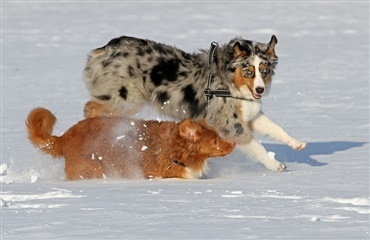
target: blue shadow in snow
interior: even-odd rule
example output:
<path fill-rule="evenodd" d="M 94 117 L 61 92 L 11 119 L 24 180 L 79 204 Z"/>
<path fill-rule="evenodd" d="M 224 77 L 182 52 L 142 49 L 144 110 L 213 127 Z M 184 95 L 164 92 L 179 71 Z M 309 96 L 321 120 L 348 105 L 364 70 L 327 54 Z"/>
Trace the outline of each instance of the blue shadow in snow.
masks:
<path fill-rule="evenodd" d="M 348 150 L 352 148 L 361 147 L 366 144 L 369 144 L 366 142 L 358 142 L 336 141 L 332 142 L 314 142 L 308 143 L 305 149 L 300 151 L 293 150 L 289 147 L 285 145 L 280 144 L 276 144 L 264 143 L 263 146 L 269 151 L 275 152 L 276 157 L 279 161 L 287 163 L 290 162 L 303 163 L 307 164 L 311 166 L 321 166 L 329 164 L 327 163 L 319 162 L 311 156 L 320 155 L 330 155 L 336 152 L 344 151 Z"/>

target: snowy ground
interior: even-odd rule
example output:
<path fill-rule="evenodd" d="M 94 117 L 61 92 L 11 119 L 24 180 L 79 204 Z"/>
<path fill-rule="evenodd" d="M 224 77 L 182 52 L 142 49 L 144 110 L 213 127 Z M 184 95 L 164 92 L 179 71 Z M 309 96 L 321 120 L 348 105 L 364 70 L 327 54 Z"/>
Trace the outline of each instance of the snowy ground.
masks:
<path fill-rule="evenodd" d="M 261 2 L 155 2 L 112 2 L 100 3 L 94 2 L 2 1 L 1 52 L 2 56 L 1 71 L 1 239 L 369 239 L 370 196 L 369 191 L 369 2 Z M 107 43 L 110 39 L 122 35 L 129 35 L 151 39 L 181 48 L 189 52 L 208 47 L 212 41 L 225 42 L 236 36 L 267 42 L 274 33 L 279 41 L 276 49 L 280 61 L 270 95 L 264 99 L 264 112 L 294 136 L 309 143 L 305 151 L 296 152 L 281 144 L 263 139 L 265 146 L 289 166 L 285 173 L 271 173 L 258 164 L 247 160 L 237 151 L 228 157 L 212 161 L 211 172 L 204 180 L 113 180 L 65 182 L 63 178 L 63 160 L 53 160 L 37 152 L 27 141 L 24 121 L 31 108 L 42 106 L 54 111 L 59 120 L 54 133 L 61 134 L 82 118 L 82 110 L 88 96 L 82 80 L 82 72 L 88 52 Z M 156 114 L 149 109 L 140 116 L 156 118 Z"/>

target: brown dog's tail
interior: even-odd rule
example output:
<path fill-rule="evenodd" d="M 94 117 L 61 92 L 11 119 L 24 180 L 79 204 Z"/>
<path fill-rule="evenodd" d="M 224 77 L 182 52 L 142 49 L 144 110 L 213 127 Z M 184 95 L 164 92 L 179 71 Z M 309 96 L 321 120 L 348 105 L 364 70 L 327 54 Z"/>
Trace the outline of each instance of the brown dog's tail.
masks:
<path fill-rule="evenodd" d="M 32 144 L 37 148 L 43 152 L 52 156 L 53 157 L 59 157 L 63 156 L 62 143 L 61 138 L 56 136 L 51 136 L 53 129 L 54 125 L 56 121 L 56 117 L 48 110 L 44 108 L 35 108 L 30 112 L 26 121 L 26 125 L 28 130 L 28 137 Z"/>

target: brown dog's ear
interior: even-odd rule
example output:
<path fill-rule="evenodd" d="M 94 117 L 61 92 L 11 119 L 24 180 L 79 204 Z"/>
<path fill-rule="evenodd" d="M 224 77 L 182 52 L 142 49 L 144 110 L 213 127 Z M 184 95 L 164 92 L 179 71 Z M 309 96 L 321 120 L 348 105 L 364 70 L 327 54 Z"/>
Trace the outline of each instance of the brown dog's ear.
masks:
<path fill-rule="evenodd" d="M 269 43 L 268 42 L 268 47 L 266 52 L 273 60 L 277 59 L 276 53 L 275 52 L 275 47 L 278 41 L 277 40 L 276 36 L 274 35 L 273 34 Z"/>
<path fill-rule="evenodd" d="M 233 47 L 234 59 L 236 59 L 240 57 L 244 57 L 248 55 L 247 51 L 246 51 L 243 49 L 242 48 L 240 42 L 236 42 Z"/>
<path fill-rule="evenodd" d="M 188 139 L 194 142 L 195 142 L 199 141 L 201 137 L 199 133 L 199 129 L 198 126 L 189 119 L 187 119 L 180 123 L 179 128 L 179 133 L 181 137 Z"/>

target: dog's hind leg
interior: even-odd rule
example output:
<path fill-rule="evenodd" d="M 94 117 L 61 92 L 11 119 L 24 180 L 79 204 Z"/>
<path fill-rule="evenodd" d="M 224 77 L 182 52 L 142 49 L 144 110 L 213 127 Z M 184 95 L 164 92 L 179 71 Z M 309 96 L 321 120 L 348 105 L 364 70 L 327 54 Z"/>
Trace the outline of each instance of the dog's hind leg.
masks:
<path fill-rule="evenodd" d="M 95 101 L 89 101 L 85 104 L 84 109 L 84 117 L 87 118 L 91 118 L 99 116 L 111 116 L 118 115 L 116 111 L 112 109 L 111 110 L 107 104 L 103 104 Z"/>
<path fill-rule="evenodd" d="M 130 107 L 130 104 L 126 104 L 129 105 L 127 108 L 112 108 L 110 105 L 92 100 L 86 103 L 83 110 L 85 119 L 86 118 L 90 118 L 102 116 L 106 116 L 110 117 L 115 116 L 131 116 L 135 114 L 139 111 L 140 111 L 141 107 L 144 104 L 139 104 L 133 105 L 136 107 Z"/>
<path fill-rule="evenodd" d="M 244 153 L 245 153 L 254 160 L 255 160 L 261 163 L 267 168 L 272 171 L 280 172 L 285 170 L 286 166 L 275 159 L 271 159 L 268 155 L 267 151 L 266 150 L 256 139 L 252 137 L 249 143 L 244 145 L 237 145 L 237 148 L 243 152 Z"/>
<path fill-rule="evenodd" d="M 253 131 L 259 134 L 266 135 L 277 141 L 283 142 L 285 143 L 293 149 L 297 150 L 301 150 L 305 148 L 306 144 L 305 142 L 302 142 L 292 137 L 281 127 L 275 123 L 271 121 L 268 117 L 261 112 L 252 122 L 252 127 Z"/>
<path fill-rule="evenodd" d="M 104 178 L 104 174 L 102 165 L 99 159 L 94 161 L 90 159 L 85 159 L 73 158 L 72 160 L 68 159 L 66 159 L 66 165 L 65 169 L 66 179 L 69 180 L 95 179 L 99 179 Z"/>

